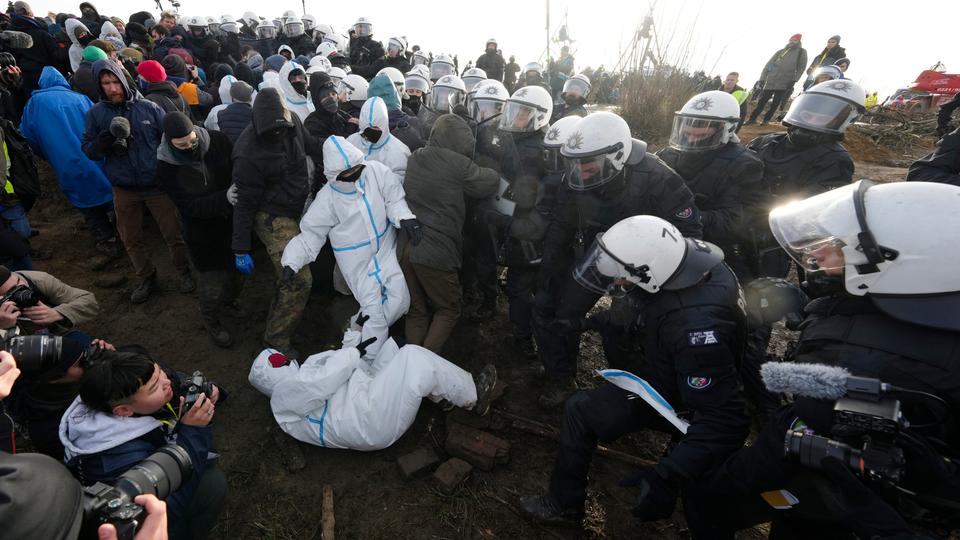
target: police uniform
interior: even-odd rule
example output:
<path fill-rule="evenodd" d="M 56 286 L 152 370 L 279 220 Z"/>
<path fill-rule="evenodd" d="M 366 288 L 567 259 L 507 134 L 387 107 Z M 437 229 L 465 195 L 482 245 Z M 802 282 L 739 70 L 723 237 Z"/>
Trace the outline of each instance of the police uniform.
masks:
<path fill-rule="evenodd" d="M 689 429 L 660 464 L 668 473 L 670 480 L 683 488 L 741 447 L 748 432 L 749 423 L 740 394 L 737 370 L 745 324 L 738 283 L 732 272 L 724 263 L 715 266 L 699 284 L 680 290 L 662 290 L 655 294 L 642 294 L 642 325 L 639 330 L 645 353 L 638 375 L 644 379 L 677 409 L 692 413 Z M 599 441 L 610 442 L 625 434 L 643 429 L 656 429 L 675 434 L 675 429 L 642 400 L 610 383 L 592 390 L 578 393 L 566 401 L 561 427 L 560 444 L 550 483 L 550 496 L 560 509 L 582 509 L 586 494 L 587 476 L 593 451 Z"/>
<path fill-rule="evenodd" d="M 540 355 L 548 376 L 558 380 L 576 375 L 576 361 L 578 353 L 579 333 L 572 330 L 560 330 L 553 321 L 577 319 L 585 315 L 601 296 L 576 284 L 572 276 L 572 269 L 596 235 L 624 218 L 639 215 L 651 215 L 663 218 L 675 225 L 684 237 L 700 238 L 702 234 L 699 212 L 694 202 L 694 196 L 684 183 L 683 179 L 653 154 L 646 153 L 644 144 L 634 140 L 634 147 L 622 173 L 608 184 L 586 192 L 576 192 L 565 183 L 557 191 L 557 206 L 546 231 L 534 323 Z"/>

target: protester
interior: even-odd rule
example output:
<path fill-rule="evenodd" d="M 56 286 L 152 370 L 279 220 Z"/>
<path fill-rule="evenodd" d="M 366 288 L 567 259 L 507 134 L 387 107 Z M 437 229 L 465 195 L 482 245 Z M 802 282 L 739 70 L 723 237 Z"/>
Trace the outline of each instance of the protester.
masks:
<path fill-rule="evenodd" d="M 44 67 L 55 63 L 56 43 L 48 30 L 47 25 L 35 17 L 32 9 L 28 3 L 21 0 L 14 3 L 11 29 L 27 34 L 33 39 L 33 46 L 27 49 L 17 49 L 16 53 L 18 65 L 22 72 L 22 86 L 25 98 L 29 96 L 34 89 L 38 88 L 39 78 Z"/>
<path fill-rule="evenodd" d="M 376 97 L 371 97 L 364 103 L 360 113 L 358 131 L 347 138 L 347 142 L 351 143 L 363 153 L 365 161 L 375 161 L 386 165 L 403 183 L 410 151 L 405 144 L 391 134 L 386 106 L 383 99 Z"/>
<path fill-rule="evenodd" d="M 784 48 L 776 52 L 768 61 L 764 68 L 760 79 L 763 83 L 763 89 L 760 94 L 758 103 L 745 125 L 754 124 L 771 98 L 770 106 L 764 117 L 763 124 L 767 125 L 780 106 L 789 96 L 794 86 L 801 76 L 807 61 L 807 54 L 801 43 L 801 34 L 793 34 Z"/>

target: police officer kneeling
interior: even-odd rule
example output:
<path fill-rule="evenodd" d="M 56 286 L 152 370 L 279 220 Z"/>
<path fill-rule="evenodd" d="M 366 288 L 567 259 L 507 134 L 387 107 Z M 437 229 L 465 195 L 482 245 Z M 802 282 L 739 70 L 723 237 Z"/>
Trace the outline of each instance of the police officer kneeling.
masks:
<path fill-rule="evenodd" d="M 692 413 L 692 423 L 667 456 L 654 466 L 644 467 L 621 484 L 639 486 L 641 495 L 632 513 L 644 520 L 664 519 L 672 515 L 678 493 L 685 492 L 693 482 L 742 446 L 750 424 L 739 389 L 738 366 L 744 327 L 744 315 L 738 283 L 732 271 L 723 263 L 723 252 L 711 244 L 682 236 L 675 226 L 655 216 L 634 216 L 621 221 L 597 236 L 591 250 L 575 271 L 577 281 L 588 289 L 620 297 L 636 289 L 643 307 L 642 341 L 645 345 L 645 355 L 638 373 L 670 403 Z M 591 456 L 599 440 L 608 442 L 641 429 L 656 429 L 671 433 L 677 433 L 654 409 L 633 395 L 609 383 L 574 395 L 566 401 L 560 435 L 560 445 L 547 495 L 528 497 L 521 502 L 525 513 L 538 520 L 553 523 L 574 522 L 582 518 Z"/>
<path fill-rule="evenodd" d="M 903 403 L 897 413 L 910 422 L 877 434 L 874 421 L 852 427 L 845 406 L 832 400 L 801 397 L 778 411 L 753 445 L 737 452 L 703 482 L 697 498 L 708 502 L 709 513 L 686 521 L 703 538 L 733 538 L 734 530 L 773 520 L 771 537 L 786 530 L 802 538 L 824 538 L 827 531 L 865 538 L 915 538 L 908 521 L 920 521 L 956 529 L 960 501 L 960 479 L 957 456 L 960 445 L 960 275 L 957 271 L 960 249 L 953 235 L 960 223 L 960 186 L 920 182 L 905 182 L 876 185 L 865 180 L 775 209 L 769 219 L 773 235 L 799 266 L 834 277 L 836 289 L 810 302 L 793 362 L 826 365 L 846 368 L 851 375 L 872 378 L 907 390 L 892 395 Z M 798 437 L 833 439 L 863 451 L 857 470 L 827 454 L 841 456 L 836 443 L 796 458 L 785 441 Z M 876 456 L 902 452 L 903 459 L 888 462 L 895 475 L 875 472 Z M 939 397 L 941 414 L 933 414 L 919 392 Z M 792 393 L 811 396 L 810 384 L 795 384 Z M 883 409 L 877 399 L 873 411 Z"/>

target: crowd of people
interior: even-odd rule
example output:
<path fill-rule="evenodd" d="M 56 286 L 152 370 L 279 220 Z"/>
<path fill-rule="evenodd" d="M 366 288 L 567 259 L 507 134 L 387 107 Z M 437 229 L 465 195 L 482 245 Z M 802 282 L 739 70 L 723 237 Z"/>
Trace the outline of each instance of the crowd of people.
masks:
<path fill-rule="evenodd" d="M 4 190 L 0 201 L 0 323 L 7 352 L 0 352 L 0 390 L 6 415 L 41 454 L 0 455 L 0 513 L 11 538 L 71 538 L 88 523 L 90 487 L 110 482 L 174 443 L 194 472 L 161 503 L 151 495 L 135 498 L 149 516 L 136 538 L 205 538 L 216 523 L 228 487 L 216 459 L 211 420 L 228 392 L 200 376 L 175 372 L 138 346 L 115 347 L 89 330 L 100 309 L 94 295 L 35 268 L 28 213 L 40 190 L 36 158 L 47 160 L 103 259 L 128 257 L 137 280 L 128 301 L 143 305 L 159 292 L 161 279 L 144 235 L 144 216 L 150 213 L 168 249 L 180 294 L 195 294 L 206 331 L 214 346 L 232 348 L 235 339 L 222 317 L 238 310 L 245 277 L 271 266 L 276 283 L 249 382 L 268 397 L 276 422 L 293 438 L 322 447 L 371 450 L 389 447 L 410 427 L 423 399 L 487 414 L 498 378 L 492 363 L 473 375 L 444 353 L 457 325 L 502 317 L 497 302 L 503 295 L 515 353 L 544 367 L 538 406 L 561 413 L 559 445 L 548 487 L 517 502 L 526 517 L 554 525 L 583 519 L 590 462 L 596 445 L 642 429 L 663 430 L 672 440 L 657 464 L 641 468 L 621 484 L 640 488 L 632 513 L 643 522 L 670 518 L 679 498 L 693 538 L 733 538 L 735 531 L 772 520 L 772 536 L 801 537 L 915 538 L 956 517 L 960 351 L 958 248 L 949 236 L 960 218 L 960 135 L 944 106 L 937 149 L 912 165 L 905 183 L 854 182 L 855 164 L 842 144 L 845 130 L 865 112 L 866 92 L 844 76 L 850 62 L 836 35 L 810 63 L 798 33 L 769 59 L 751 93 L 732 72 L 715 88 L 692 96 L 675 115 L 667 146 L 653 153 L 618 114 L 586 108 L 601 71 L 579 74 L 568 48 L 550 64 L 506 62 L 495 38 L 461 72 L 457 55 L 422 51 L 402 35 L 376 41 L 371 20 L 361 16 L 345 36 L 310 15 L 200 17 L 138 11 L 125 20 L 103 16 L 87 1 L 79 13 L 38 16 L 20 0 L 1 21 L 0 96 Z M 315 288 L 354 297 L 360 309 L 346 321 L 341 349 L 302 355 L 291 343 Z M 582 390 L 577 382 L 580 341 L 585 331 L 600 334 L 606 361 L 635 391 L 613 382 Z M 787 364 L 767 353 L 775 323 L 801 331 Z M 740 142 L 741 126 L 771 121 L 783 106 L 782 131 Z M 753 424 L 759 430 L 752 445 L 744 446 Z"/>

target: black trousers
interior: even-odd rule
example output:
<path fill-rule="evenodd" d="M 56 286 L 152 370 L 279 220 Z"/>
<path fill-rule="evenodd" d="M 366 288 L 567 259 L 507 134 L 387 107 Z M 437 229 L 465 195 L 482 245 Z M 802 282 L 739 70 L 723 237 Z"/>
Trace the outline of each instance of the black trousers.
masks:
<path fill-rule="evenodd" d="M 533 334 L 533 320 L 534 304 L 539 266 L 512 266 L 507 268 L 506 281 L 506 288 L 505 292 L 509 303 L 509 318 L 513 331 L 514 338 L 520 340 L 530 340 Z"/>
<path fill-rule="evenodd" d="M 602 296 L 585 288 L 575 281 L 570 272 L 566 271 L 544 276 L 536 300 L 534 323 L 540 357 L 548 377 L 555 379 L 569 378 L 576 375 L 579 350 L 580 333 L 572 330 L 561 330 L 553 323 L 558 320 L 574 320 L 584 317 Z"/>
<path fill-rule="evenodd" d="M 763 90 L 760 95 L 757 105 L 750 117 L 750 122 L 755 122 L 772 96 L 772 101 L 769 109 L 764 117 L 764 122 L 769 122 L 787 96 L 790 90 Z"/>

